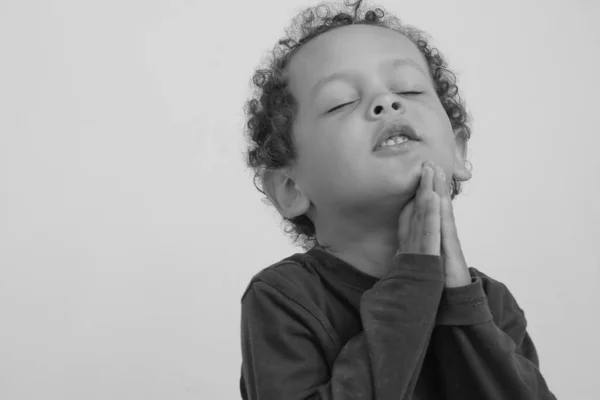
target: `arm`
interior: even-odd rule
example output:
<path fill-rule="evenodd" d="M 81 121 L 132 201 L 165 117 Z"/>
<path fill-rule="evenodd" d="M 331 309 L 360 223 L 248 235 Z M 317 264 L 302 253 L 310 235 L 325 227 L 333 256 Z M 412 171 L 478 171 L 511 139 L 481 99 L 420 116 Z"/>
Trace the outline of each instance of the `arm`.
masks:
<path fill-rule="evenodd" d="M 255 282 L 242 301 L 242 393 L 247 393 L 245 398 L 255 400 L 290 400 L 311 399 L 331 400 L 335 399 L 394 400 L 411 399 L 432 332 L 443 286 L 443 276 L 440 256 L 412 254 L 401 254 L 394 257 L 391 271 L 362 296 L 360 310 L 364 330 L 345 344 L 331 364 L 327 359 L 327 349 L 337 346 L 335 335 L 328 332 L 323 318 L 310 312 L 303 302 L 310 300 L 294 296 L 264 282 Z"/>
<path fill-rule="evenodd" d="M 436 323 L 437 327 L 432 338 L 432 348 L 440 364 L 440 369 L 447 400 L 473 398 L 496 400 L 555 400 L 539 370 L 539 361 L 535 347 L 526 329 L 527 324 L 524 314 L 506 287 L 498 282 L 490 283 L 490 279 L 479 272 L 480 276 L 475 276 L 471 283 L 465 286 L 445 289 L 441 301 Z M 486 280 L 490 285 L 487 296 L 484 290 L 482 278 Z"/>
<path fill-rule="evenodd" d="M 447 400 L 479 399 L 494 400 L 555 400 L 539 371 L 539 364 L 534 345 L 526 330 L 526 321 L 524 314 L 506 287 L 474 269 L 469 270 L 458 237 L 449 188 L 445 180 L 436 179 L 433 185 L 441 200 L 442 232 L 442 257 L 445 275 L 445 287 L 437 316 L 436 327 L 431 340 L 433 352 L 438 360 L 442 384 Z"/>

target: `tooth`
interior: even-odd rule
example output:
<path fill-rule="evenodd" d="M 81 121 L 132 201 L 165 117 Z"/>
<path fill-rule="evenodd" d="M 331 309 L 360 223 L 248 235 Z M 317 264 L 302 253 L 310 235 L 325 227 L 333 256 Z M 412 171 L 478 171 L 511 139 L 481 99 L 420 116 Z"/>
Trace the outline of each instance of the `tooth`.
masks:
<path fill-rule="evenodd" d="M 386 146 L 403 143 L 404 142 L 409 140 L 409 138 L 403 135 L 401 136 L 396 136 L 392 138 L 388 139 L 382 143 L 381 147 Z"/>

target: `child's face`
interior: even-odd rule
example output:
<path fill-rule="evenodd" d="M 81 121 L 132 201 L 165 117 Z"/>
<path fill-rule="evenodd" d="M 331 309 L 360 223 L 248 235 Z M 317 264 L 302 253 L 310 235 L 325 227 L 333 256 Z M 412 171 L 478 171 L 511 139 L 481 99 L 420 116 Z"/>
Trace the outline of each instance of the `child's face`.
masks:
<path fill-rule="evenodd" d="M 410 40 L 397 32 L 381 27 L 355 25 L 335 29 L 316 38 L 305 45 L 292 58 L 288 71 L 290 89 L 299 106 L 293 129 L 299 157 L 294 168 L 294 181 L 317 207 L 328 208 L 337 212 L 362 210 L 366 207 L 384 206 L 409 200 L 416 191 L 422 163 L 428 159 L 443 167 L 449 183 L 454 170 L 456 144 L 450 122 L 436 94 L 424 57 Z M 383 126 L 400 119 L 412 126 L 421 139 L 408 151 L 400 152 L 390 156 L 389 152 L 373 151 L 374 142 Z M 346 77 L 330 80 L 322 86 L 317 82 L 332 75 L 341 73 Z M 351 103 L 329 113 L 328 110 L 345 103 Z M 396 101 L 401 106 L 396 110 L 390 106 Z M 422 91 L 420 95 L 398 93 Z M 373 112 L 378 106 L 382 107 L 380 113 Z M 394 64 L 395 59 L 405 61 Z"/>

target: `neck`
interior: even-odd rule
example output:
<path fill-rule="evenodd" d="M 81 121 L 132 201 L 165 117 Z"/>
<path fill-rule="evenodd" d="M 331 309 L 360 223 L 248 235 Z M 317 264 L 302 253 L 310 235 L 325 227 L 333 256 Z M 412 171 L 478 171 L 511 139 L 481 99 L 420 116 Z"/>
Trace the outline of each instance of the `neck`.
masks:
<path fill-rule="evenodd" d="M 355 268 L 369 275 L 379 278 L 386 274 L 390 266 L 390 261 L 397 252 L 399 243 L 398 232 L 398 224 L 399 214 L 385 220 L 394 222 L 385 224 L 377 223 L 371 219 L 369 223 L 343 218 L 315 223 L 319 244 L 330 253 L 351 265 Z"/>

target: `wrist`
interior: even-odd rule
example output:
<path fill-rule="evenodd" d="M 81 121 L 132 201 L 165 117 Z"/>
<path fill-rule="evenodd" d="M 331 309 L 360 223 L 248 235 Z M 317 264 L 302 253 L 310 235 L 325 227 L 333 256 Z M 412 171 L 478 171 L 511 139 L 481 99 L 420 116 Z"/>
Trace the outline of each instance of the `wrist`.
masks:
<path fill-rule="evenodd" d="M 466 272 L 459 275 L 449 276 L 447 274 L 445 281 L 445 287 L 448 288 L 453 288 L 460 287 L 468 285 L 472 283 L 472 280 L 470 275 L 467 270 Z"/>

